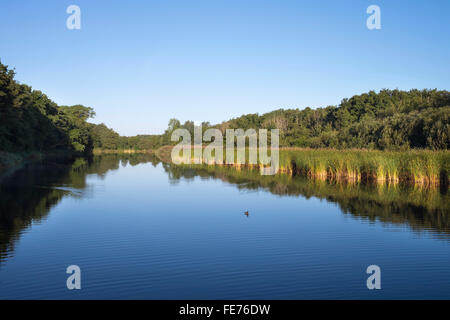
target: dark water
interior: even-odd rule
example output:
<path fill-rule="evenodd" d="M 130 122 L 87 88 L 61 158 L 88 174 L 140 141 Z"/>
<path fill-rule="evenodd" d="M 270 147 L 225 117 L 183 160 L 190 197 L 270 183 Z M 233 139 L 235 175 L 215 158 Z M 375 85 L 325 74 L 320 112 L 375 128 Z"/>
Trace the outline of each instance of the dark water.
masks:
<path fill-rule="evenodd" d="M 149 155 L 111 156 L 78 159 L 64 164 L 55 161 L 29 167 L 2 181 L 0 188 L 0 298 L 65 299 L 125 299 L 251 299 L 450 298 L 450 202 L 447 190 L 424 190 L 416 188 L 361 186 L 312 181 L 284 176 L 264 177 L 255 172 L 207 168 L 186 168 L 160 163 L 158 159 Z M 366 286 L 366 267 L 373 264 L 381 267 L 381 290 L 368 290 Z M 80 265 L 82 290 L 67 290 L 66 285 L 68 265 Z"/>

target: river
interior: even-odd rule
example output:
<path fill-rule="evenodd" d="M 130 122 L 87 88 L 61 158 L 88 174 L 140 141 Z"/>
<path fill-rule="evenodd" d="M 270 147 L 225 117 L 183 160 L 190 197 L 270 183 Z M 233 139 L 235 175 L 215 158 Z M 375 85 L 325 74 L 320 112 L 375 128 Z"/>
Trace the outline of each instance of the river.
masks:
<path fill-rule="evenodd" d="M 107 155 L 63 161 L 53 160 L 29 165 L 0 182 L 0 299 L 392 299 L 450 299 L 450 198 L 448 190 L 393 186 L 373 186 L 308 180 L 285 175 L 263 177 L 257 172 L 226 168 L 177 166 L 162 162 L 153 155 L 134 154 L 130 155 Z M 66 268 L 75 264 L 81 269 L 81 290 L 68 290 Z M 368 290 L 366 268 L 375 264 L 381 269 L 381 290 Z"/>

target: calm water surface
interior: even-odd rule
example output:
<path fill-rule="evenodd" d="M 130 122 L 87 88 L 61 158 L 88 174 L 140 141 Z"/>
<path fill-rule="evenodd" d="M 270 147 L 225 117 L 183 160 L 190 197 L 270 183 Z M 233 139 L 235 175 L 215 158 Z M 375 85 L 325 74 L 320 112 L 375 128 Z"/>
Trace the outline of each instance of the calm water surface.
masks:
<path fill-rule="evenodd" d="M 0 186 L 0 299 L 7 299 L 231 299 L 245 299 L 450 298 L 450 201 L 447 190 L 425 190 L 410 188 L 360 186 L 309 181 L 296 177 L 261 177 L 258 173 L 209 168 L 184 168 L 162 163 L 150 155 L 112 156 L 78 159 L 64 164 L 56 161 L 30 166 L 3 180 Z M 382 290 L 368 290 L 366 286 L 366 267 L 373 264 L 380 265 L 382 273 Z M 80 266 L 82 274 L 82 289 L 69 291 L 66 287 L 66 267 L 73 264 Z"/>

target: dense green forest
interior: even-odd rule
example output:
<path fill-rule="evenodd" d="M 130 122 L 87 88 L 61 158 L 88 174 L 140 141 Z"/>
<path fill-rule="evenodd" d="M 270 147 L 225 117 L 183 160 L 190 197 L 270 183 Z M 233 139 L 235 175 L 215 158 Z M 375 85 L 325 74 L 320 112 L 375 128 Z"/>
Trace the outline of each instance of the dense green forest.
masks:
<path fill-rule="evenodd" d="M 90 124 L 88 120 L 96 115 L 92 108 L 80 105 L 68 106 L 59 106 L 43 93 L 15 80 L 15 71 L 0 63 L 0 152 L 16 153 L 33 152 L 40 152 L 44 153 L 58 151 L 77 153 L 91 153 L 93 148 L 112 149 L 150 149 L 160 142 L 160 136 L 143 135 L 132 137 L 121 137 L 118 133 L 102 124 Z"/>
<path fill-rule="evenodd" d="M 331 148 L 358 148 L 388 150 L 427 149 L 436 150 L 448 150 L 450 146 L 450 95 L 449 91 L 429 90 L 417 90 L 403 91 L 386 89 L 377 93 L 373 91 L 345 99 L 337 106 L 313 109 L 280 109 L 264 114 L 249 114 L 214 125 L 207 122 L 202 123 L 203 129 L 217 128 L 225 133 L 225 129 L 280 128 L 280 146 L 286 147 Z M 43 93 L 15 80 L 15 71 L 0 63 L 0 150 L 13 153 L 34 151 L 47 152 L 62 150 L 80 153 L 90 153 L 94 148 L 110 150 L 128 149 L 141 150 L 153 149 L 176 143 L 170 140 L 171 134 L 176 128 L 185 128 L 193 132 L 195 122 L 187 121 L 182 124 L 178 119 L 171 119 L 166 131 L 160 135 L 141 135 L 130 137 L 121 136 L 112 129 L 103 124 L 92 124 L 87 121 L 96 114 L 92 108 L 80 105 L 70 106 L 59 106 Z"/>
<path fill-rule="evenodd" d="M 285 110 L 281 109 L 262 115 L 250 114 L 222 123 L 219 127 L 223 130 L 227 128 L 280 128 L 280 145 L 290 147 L 333 148 L 364 148 L 385 150 L 417 148 L 437 149 L 448 149 L 450 145 L 450 95 L 449 91 L 427 90 L 412 90 L 407 92 L 398 90 L 382 90 L 378 93 L 373 91 L 360 95 L 356 95 L 349 99 L 343 99 L 340 105 L 314 109 L 308 108 L 302 110 L 296 109 Z"/>
<path fill-rule="evenodd" d="M 68 150 L 81 153 L 90 152 L 94 146 L 90 132 L 90 126 L 86 121 L 95 115 L 93 109 L 82 105 L 68 106 L 59 106 L 40 91 L 34 90 L 29 86 L 18 82 L 14 79 L 15 72 L 4 65 L 0 63 L 0 150 L 10 152 L 24 152 L 35 151 L 44 152 L 58 150 Z"/>
<path fill-rule="evenodd" d="M 262 115 L 256 114 L 247 114 L 211 127 L 219 128 L 224 134 L 226 129 L 246 129 L 253 128 L 280 129 L 280 146 L 285 147 L 333 148 L 343 149 L 348 148 L 358 148 L 385 150 L 429 149 L 436 150 L 447 150 L 450 146 L 450 92 L 434 90 L 415 90 L 405 91 L 384 89 L 377 93 L 373 91 L 342 100 L 339 106 L 331 106 L 316 109 L 306 108 L 301 110 L 297 109 L 280 109 Z M 172 131 L 177 128 L 185 128 L 193 132 L 193 121 L 187 121 L 182 125 L 177 119 L 171 119 L 169 126 L 163 135 L 161 144 L 170 144 L 170 136 Z M 210 127 L 209 123 L 204 123 L 203 127 Z"/>
<path fill-rule="evenodd" d="M 280 109 L 262 115 L 256 114 L 249 114 L 214 125 L 207 122 L 202 123 L 203 130 L 210 128 L 218 128 L 225 134 L 225 129 L 246 129 L 253 128 L 280 129 L 280 146 L 285 147 L 331 148 L 343 149 L 348 148 L 388 150 L 426 149 L 437 150 L 446 150 L 450 148 L 450 92 L 434 90 L 415 90 L 405 91 L 384 89 L 377 93 L 373 91 L 342 100 L 339 106 L 330 106 L 323 108 L 312 109 L 308 107 L 304 109 Z M 156 135 L 129 137 L 121 137 L 113 131 L 103 126 L 104 134 L 99 134 L 97 140 L 102 142 L 98 147 L 114 149 L 119 148 L 150 149 L 177 143 L 171 141 L 171 133 L 178 128 L 186 128 L 193 136 L 194 126 L 194 121 L 187 121 L 183 123 L 176 119 L 171 119 L 165 132 L 160 136 Z"/>

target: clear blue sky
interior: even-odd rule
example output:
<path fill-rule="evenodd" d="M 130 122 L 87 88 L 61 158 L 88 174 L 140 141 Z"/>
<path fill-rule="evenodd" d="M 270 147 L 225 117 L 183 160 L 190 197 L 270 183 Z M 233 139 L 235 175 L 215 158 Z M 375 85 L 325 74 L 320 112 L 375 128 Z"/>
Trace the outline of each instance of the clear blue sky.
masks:
<path fill-rule="evenodd" d="M 450 29 L 449 25 L 450 1 L 356 0 L 352 1 L 222 0 L 191 1 L 55 0 L 0 0 L 0 58 L 3 63 L 16 68 L 18 80 L 44 92 L 58 104 L 70 105 L 78 103 L 95 108 L 97 115 L 93 122 L 103 122 L 124 135 L 162 132 L 171 117 L 187 120 L 218 122 L 247 113 L 263 113 L 278 108 L 317 107 L 338 104 L 342 98 L 381 88 L 403 89 L 420 88 L 450 89 Z M 366 7 L 375 3 L 381 7 L 381 30 L 367 30 L 366 25 Z M 81 30 L 67 30 L 66 25 L 66 9 L 71 3 L 81 7 Z"/>

